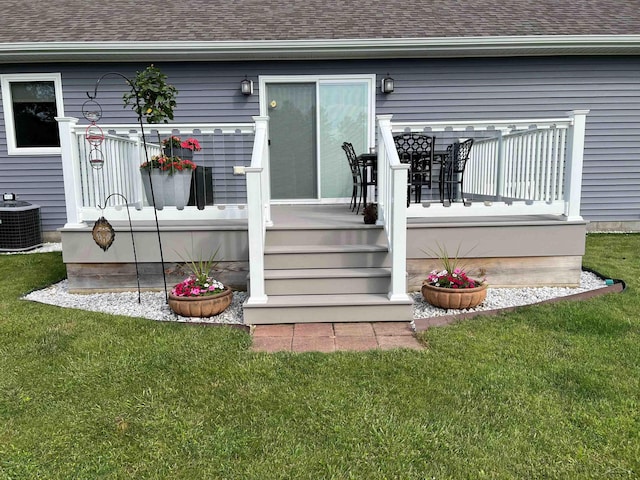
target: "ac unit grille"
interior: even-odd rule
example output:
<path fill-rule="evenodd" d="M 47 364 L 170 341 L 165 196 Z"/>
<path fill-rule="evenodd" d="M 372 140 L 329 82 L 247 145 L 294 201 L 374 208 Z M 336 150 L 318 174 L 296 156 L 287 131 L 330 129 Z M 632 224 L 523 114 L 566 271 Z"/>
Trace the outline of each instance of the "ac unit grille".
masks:
<path fill-rule="evenodd" d="M 42 237 L 40 215 L 40 209 L 37 205 L 33 205 L 23 201 L 9 202 L 0 201 L 0 251 L 22 251 L 32 249 L 42 244 Z"/>

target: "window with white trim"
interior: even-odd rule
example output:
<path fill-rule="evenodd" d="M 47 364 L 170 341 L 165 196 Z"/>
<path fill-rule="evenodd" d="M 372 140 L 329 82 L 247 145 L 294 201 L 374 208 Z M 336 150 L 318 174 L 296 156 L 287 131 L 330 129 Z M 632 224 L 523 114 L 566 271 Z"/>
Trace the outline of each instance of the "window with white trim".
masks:
<path fill-rule="evenodd" d="M 60 143 L 57 123 L 55 117 L 64 116 L 62 95 L 61 74 L 49 73 L 51 74 L 14 74 L 1 76 L 1 87 L 8 155 L 47 155 L 60 153 Z"/>

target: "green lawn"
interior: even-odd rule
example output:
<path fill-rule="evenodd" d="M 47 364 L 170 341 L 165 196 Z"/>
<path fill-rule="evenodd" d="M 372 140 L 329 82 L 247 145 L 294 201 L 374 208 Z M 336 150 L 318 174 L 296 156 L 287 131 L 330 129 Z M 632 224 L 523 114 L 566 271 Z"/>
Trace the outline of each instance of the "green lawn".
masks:
<path fill-rule="evenodd" d="M 428 331 L 422 337 L 428 348 L 423 351 L 375 351 L 362 353 L 252 354 L 248 334 L 231 328 L 172 324 L 58 308 L 19 300 L 22 294 L 61 279 L 65 275 L 60 253 L 0 257 L 0 478 L 31 479 L 161 478 L 180 479 L 361 479 L 640 478 L 640 261 L 640 235 L 589 235 L 584 265 L 628 283 L 627 291 L 580 302 L 527 307 L 515 313 L 469 321 Z"/>

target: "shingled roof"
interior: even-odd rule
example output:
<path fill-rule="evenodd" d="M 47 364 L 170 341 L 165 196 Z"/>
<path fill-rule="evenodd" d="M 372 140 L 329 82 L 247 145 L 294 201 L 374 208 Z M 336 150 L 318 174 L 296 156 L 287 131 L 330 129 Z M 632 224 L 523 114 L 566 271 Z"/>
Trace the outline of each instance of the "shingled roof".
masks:
<path fill-rule="evenodd" d="M 185 42 L 223 43 L 228 42 L 262 42 L 341 41 L 380 42 L 386 40 L 419 40 L 450 39 L 567 36 L 601 36 L 610 42 L 613 36 L 635 36 L 640 33 L 640 0 L 607 1 L 603 0 L 512 0 L 505 2 L 490 0 L 415 0 L 402 2 L 390 0 L 290 0 L 286 2 L 270 0 L 210 0 L 148 1 L 114 0 L 91 2 L 75 0 L 31 0 L 23 2 L 0 0 L 0 47 L 18 43 L 59 45 L 72 42 L 119 43 L 143 42 L 152 49 L 154 43 L 179 45 Z"/>

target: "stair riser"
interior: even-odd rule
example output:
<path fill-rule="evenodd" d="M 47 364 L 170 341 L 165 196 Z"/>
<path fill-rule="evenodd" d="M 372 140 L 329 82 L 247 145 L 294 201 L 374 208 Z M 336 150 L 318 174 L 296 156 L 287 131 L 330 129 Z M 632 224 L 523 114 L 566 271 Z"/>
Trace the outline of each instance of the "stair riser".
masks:
<path fill-rule="evenodd" d="M 369 228 L 367 229 L 318 229 L 296 230 L 268 230 L 266 236 L 266 245 L 280 246 L 293 245 L 350 245 L 359 244 L 370 245 L 381 244 L 386 245 L 386 240 L 383 228 Z"/>
<path fill-rule="evenodd" d="M 267 295 L 304 295 L 319 294 L 378 293 L 385 294 L 389 292 L 390 286 L 390 277 L 377 277 L 337 278 L 304 278 L 282 279 L 272 279 L 266 280 L 265 285 Z"/>
<path fill-rule="evenodd" d="M 408 321 L 412 316 L 412 305 L 382 305 L 337 306 L 291 307 L 251 308 L 244 308 L 244 324 L 269 324 L 292 323 L 325 322 L 365 322 L 388 321 Z"/>
<path fill-rule="evenodd" d="M 279 254 L 268 254 L 264 256 L 265 269 L 285 269 L 308 268 L 330 268 L 391 267 L 390 257 L 388 252 L 367 252 L 347 253 L 333 252 L 329 253 L 319 252 L 321 253 Z"/>

